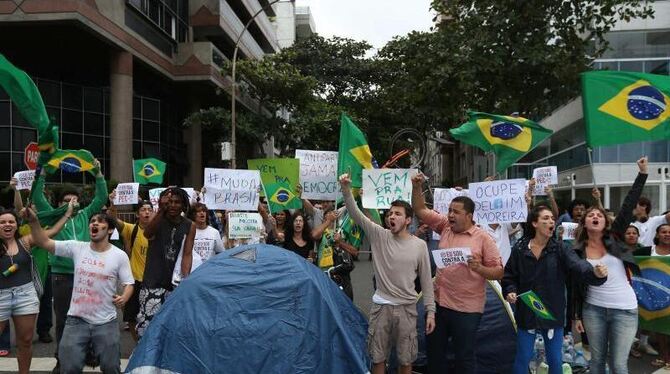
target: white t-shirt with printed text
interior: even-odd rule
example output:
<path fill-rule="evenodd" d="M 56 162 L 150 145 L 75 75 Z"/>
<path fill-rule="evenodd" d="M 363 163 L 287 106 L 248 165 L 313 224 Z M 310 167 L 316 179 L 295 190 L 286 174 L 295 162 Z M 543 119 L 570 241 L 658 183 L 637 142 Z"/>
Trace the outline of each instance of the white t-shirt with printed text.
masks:
<path fill-rule="evenodd" d="M 224 251 L 225 249 L 220 233 L 211 226 L 208 226 L 204 229 L 197 229 L 196 232 L 194 241 L 193 250 L 198 253 L 204 262 L 216 254 Z"/>
<path fill-rule="evenodd" d="M 98 325 L 113 321 L 117 316 L 116 308 L 113 302 L 113 297 L 117 292 L 118 285 L 134 285 L 134 280 L 131 270 L 128 256 L 124 251 L 110 244 L 110 248 L 102 252 L 93 251 L 90 246 L 90 242 L 73 241 L 55 241 L 55 256 L 72 258 L 74 263 L 74 279 L 71 302 L 67 315 L 81 318 L 89 324 Z"/>

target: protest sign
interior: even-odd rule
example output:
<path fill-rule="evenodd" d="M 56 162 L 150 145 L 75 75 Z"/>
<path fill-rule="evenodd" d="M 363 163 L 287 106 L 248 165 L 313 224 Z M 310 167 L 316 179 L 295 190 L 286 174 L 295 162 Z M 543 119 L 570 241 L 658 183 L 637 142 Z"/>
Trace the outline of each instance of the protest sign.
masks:
<path fill-rule="evenodd" d="M 189 200 L 191 205 L 196 203 L 197 202 L 198 194 L 195 190 L 194 188 L 188 187 L 182 187 L 183 190 L 186 191 L 189 196 Z"/>
<path fill-rule="evenodd" d="M 441 214 L 447 214 L 451 202 L 455 197 L 462 196 L 468 196 L 468 190 L 464 189 L 458 190 L 454 188 L 435 188 L 433 194 L 433 210 L 434 210 Z"/>
<path fill-rule="evenodd" d="M 251 170 L 258 170 L 266 194 L 268 199 L 270 211 L 273 212 L 286 209 L 298 209 L 302 208 L 302 201 L 297 195 L 295 189 L 299 182 L 299 174 L 300 160 L 293 158 L 279 158 L 275 159 L 258 159 L 248 160 L 248 168 Z"/>
<path fill-rule="evenodd" d="M 453 199 L 458 196 L 468 196 L 468 189 L 462 189 L 458 190 L 454 188 L 435 188 L 433 192 L 433 210 L 437 211 L 438 213 L 446 215 L 450 204 Z M 440 233 L 433 232 L 432 236 L 433 240 L 440 240 Z"/>
<path fill-rule="evenodd" d="M 329 151 L 296 150 L 295 158 L 300 160 L 300 183 L 302 186 L 302 197 L 306 199 L 327 200 L 336 200 L 339 194 L 339 186 L 337 180 L 338 156 L 338 152 Z"/>
<path fill-rule="evenodd" d="M 466 247 L 460 248 L 453 248 L 434 250 L 432 252 L 433 258 L 436 265 L 440 269 L 459 264 L 467 265 L 467 260 L 472 256 L 471 249 Z"/>
<path fill-rule="evenodd" d="M 157 211 L 158 209 L 158 205 L 160 197 L 160 194 L 167 188 L 158 187 L 160 188 L 154 188 L 149 190 L 149 199 L 154 210 Z"/>
<path fill-rule="evenodd" d="M 512 179 L 508 180 L 503 180 L 487 182 L 473 183 L 469 183 L 469 195 L 475 204 L 474 221 L 481 225 L 499 223 L 526 222 L 527 213 L 527 206 L 525 198 L 526 180 L 522 179 Z"/>
<path fill-rule="evenodd" d="M 533 196 L 546 195 L 544 190 L 546 186 L 554 185 L 558 185 L 558 174 L 556 166 L 550 166 L 546 167 L 537 168 L 533 170 L 533 178 L 535 178 L 536 183 L 534 191 L 532 193 Z"/>
<path fill-rule="evenodd" d="M 579 225 L 578 223 L 567 222 L 563 222 L 562 224 L 561 222 L 562 232 L 562 240 L 573 240 L 576 238 L 575 233 L 576 235 L 576 230 Z"/>
<path fill-rule="evenodd" d="M 35 178 L 35 170 L 28 170 L 26 171 L 20 171 L 15 173 L 13 177 L 17 179 L 17 183 L 16 190 L 30 190 L 33 182 Z"/>
<path fill-rule="evenodd" d="M 116 188 L 116 195 L 114 199 L 114 205 L 128 205 L 137 204 L 139 197 L 139 183 L 119 183 Z"/>
<path fill-rule="evenodd" d="M 216 168 L 205 168 L 204 175 L 205 179 L 203 184 L 205 188 L 204 198 L 204 202 L 209 209 L 226 210 L 257 210 L 259 202 L 259 192 L 261 185 L 260 172 L 257 170 L 222 169 Z"/>
<path fill-rule="evenodd" d="M 247 239 L 260 237 L 263 227 L 263 223 L 261 215 L 258 213 L 230 212 L 228 219 L 228 239 Z"/>
<path fill-rule="evenodd" d="M 411 203 L 412 187 L 411 177 L 418 173 L 417 169 L 363 169 L 363 193 L 362 202 L 364 208 L 373 209 L 389 209 L 392 201 L 399 200 L 403 200 Z"/>

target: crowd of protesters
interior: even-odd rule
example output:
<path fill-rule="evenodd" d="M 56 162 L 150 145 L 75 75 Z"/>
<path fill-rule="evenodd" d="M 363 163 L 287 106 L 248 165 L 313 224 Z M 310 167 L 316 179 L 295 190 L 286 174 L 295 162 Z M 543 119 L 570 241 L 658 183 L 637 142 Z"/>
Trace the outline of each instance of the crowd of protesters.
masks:
<path fill-rule="evenodd" d="M 29 373 L 35 324 L 40 341 L 51 342 L 51 314 L 55 314 L 56 364 L 53 373 L 79 373 L 85 365 L 99 365 L 104 373 L 120 373 L 120 339 L 116 308 L 123 309 L 123 318 L 135 341 L 140 340 L 161 306 L 183 279 L 200 264 L 237 245 L 264 242 L 285 248 L 327 272 L 349 298 L 355 298 L 350 275 L 360 251 L 372 253 L 375 290 L 369 315 L 368 347 L 373 373 L 386 373 L 391 355 L 398 364 L 398 373 L 410 373 L 418 355 L 418 335 L 427 335 L 427 373 L 474 373 L 476 369 L 476 334 L 484 310 L 486 281 L 500 281 L 503 297 L 514 307 L 517 335 L 513 373 L 527 373 L 538 333 L 543 337 L 549 373 L 561 373 L 563 334 L 582 332 L 582 344 L 591 350 L 591 373 L 627 373 L 628 356 L 657 355 L 653 365 L 670 368 L 670 337 L 637 330 L 637 301 L 630 278 L 641 272 L 633 256 L 670 256 L 670 213 L 650 218 L 651 202 L 641 195 L 647 176 L 647 158 L 637 161 L 639 172 L 615 217 L 601 206 L 599 190 L 593 188 L 594 203 L 574 199 L 561 217 L 551 189 L 547 189 L 548 202 L 536 203 L 527 191 L 528 221 L 477 226 L 473 219 L 476 204 L 465 195 L 452 199 L 447 215 L 430 209 L 424 195 L 425 177 L 420 173 L 413 177 L 412 202 L 394 201 L 379 223 L 355 201 L 349 175 L 339 176 L 344 203 L 338 206 L 328 201 L 303 201 L 303 209 L 269 213 L 265 202 L 258 205 L 263 222 L 257 238 L 244 240 L 228 239 L 228 212 L 213 211 L 198 200 L 195 204 L 182 188 L 168 187 L 161 193 L 156 208 L 148 200 L 139 200 L 130 223 L 122 220 L 102 174 L 96 175 L 94 196 L 84 208 L 81 193 L 75 189 L 63 189 L 50 205 L 43 173 L 34 182 L 31 206 L 24 207 L 14 181 L 9 187 L 14 191 L 13 208 L 0 210 L 0 329 L 6 336 L 10 317 L 14 322 L 20 373 Z M 431 250 L 453 250 L 467 248 L 467 261 L 436 269 L 430 257 Z M 532 290 L 556 319 L 540 319 L 529 307 L 519 301 L 519 295 Z M 558 235 L 562 221 L 579 224 L 574 240 L 564 240 Z M 363 234 L 363 241 L 353 240 L 343 226 L 347 219 Z M 8 349 L 0 336 L 0 356 L 8 354 Z"/>

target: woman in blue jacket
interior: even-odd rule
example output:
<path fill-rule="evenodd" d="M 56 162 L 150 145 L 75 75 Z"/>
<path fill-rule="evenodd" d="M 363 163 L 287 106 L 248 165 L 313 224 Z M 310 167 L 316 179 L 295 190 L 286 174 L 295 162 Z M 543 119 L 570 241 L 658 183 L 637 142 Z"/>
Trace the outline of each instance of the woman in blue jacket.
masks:
<path fill-rule="evenodd" d="M 536 332 L 542 333 L 544 340 L 546 354 L 550 374 L 562 374 L 562 344 L 566 302 L 565 291 L 569 273 L 588 284 L 597 285 L 603 284 L 607 277 L 607 269 L 603 266 L 594 267 L 586 261 L 581 259 L 571 249 L 563 247 L 561 242 L 554 238 L 555 222 L 552 210 L 545 206 L 536 206 L 529 214 L 526 229 L 526 235 L 516 244 L 506 265 L 502 285 L 504 295 L 508 302 L 515 304 L 519 295 L 532 290 L 540 299 L 546 308 L 556 319 L 551 320 L 538 317 L 526 304 L 520 303 L 516 304 L 515 317 L 518 326 L 517 335 L 517 351 L 514 364 L 514 374 L 528 374 L 528 366 L 532 357 Z"/>

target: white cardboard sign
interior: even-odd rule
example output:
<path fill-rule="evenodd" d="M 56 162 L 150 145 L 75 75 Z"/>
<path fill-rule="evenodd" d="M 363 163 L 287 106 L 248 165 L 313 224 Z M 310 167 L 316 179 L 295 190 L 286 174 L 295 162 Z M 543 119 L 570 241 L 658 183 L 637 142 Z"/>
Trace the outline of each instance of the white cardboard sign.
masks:
<path fill-rule="evenodd" d="M 418 173 L 418 169 L 363 169 L 362 181 L 363 193 L 362 202 L 364 208 L 379 209 L 389 209 L 392 201 L 399 200 L 403 200 L 411 203 L 412 189 L 412 185 L 411 178 Z"/>
<path fill-rule="evenodd" d="M 30 190 L 34 181 L 35 177 L 35 170 L 28 170 L 26 171 L 20 171 L 15 173 L 13 177 L 17 179 L 17 185 L 16 190 Z"/>
<path fill-rule="evenodd" d="M 469 195 L 475 204 L 475 210 L 473 219 L 480 225 L 496 223 L 502 223 L 525 222 L 527 215 L 527 206 L 525 198 L 526 184 L 526 179 L 512 179 L 508 180 L 502 180 L 469 184 Z"/>
<path fill-rule="evenodd" d="M 261 216 L 259 213 L 229 212 L 228 231 L 228 239 L 247 239 L 260 237 L 263 229 L 263 221 Z"/>
<path fill-rule="evenodd" d="M 119 183 L 116 188 L 116 195 L 114 201 L 114 205 L 128 205 L 137 204 L 139 199 L 139 183 Z"/>
<path fill-rule="evenodd" d="M 561 224 L 563 231 L 562 236 L 562 240 L 573 240 L 576 238 L 575 233 L 576 235 L 576 230 L 579 225 L 578 223 L 568 222 L 564 222 Z"/>
<path fill-rule="evenodd" d="M 325 200 L 336 200 L 340 193 L 339 185 L 337 181 L 338 152 L 330 151 L 296 150 L 295 157 L 300 160 L 300 183 L 302 187 L 302 197 L 306 199 Z"/>
<path fill-rule="evenodd" d="M 533 178 L 535 178 L 536 183 L 534 191 L 532 192 L 533 196 L 547 195 L 544 190 L 546 186 L 554 185 L 558 185 L 558 174 L 556 166 L 550 166 L 546 167 L 537 168 L 533 170 Z"/>
<path fill-rule="evenodd" d="M 261 186 L 260 173 L 258 170 L 221 169 L 216 168 L 205 168 L 204 177 L 205 179 L 203 184 L 206 189 L 204 195 L 204 202 L 209 209 L 224 210 L 257 210 L 259 201 L 259 191 Z"/>
<path fill-rule="evenodd" d="M 457 248 L 453 248 L 433 250 L 432 252 L 433 258 L 437 267 L 441 269 L 451 266 L 461 264 L 467 264 L 467 260 L 472 256 L 470 248 L 464 247 Z"/>

